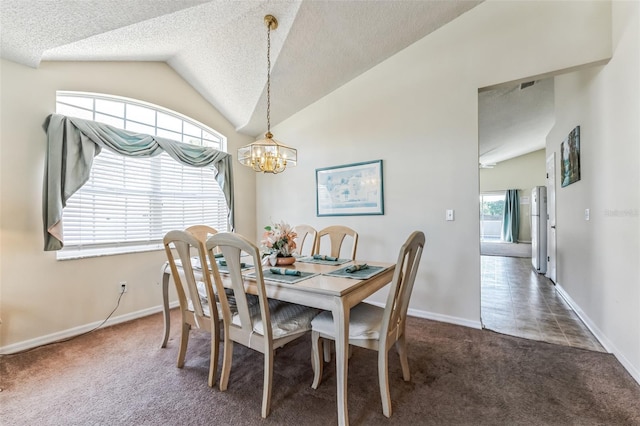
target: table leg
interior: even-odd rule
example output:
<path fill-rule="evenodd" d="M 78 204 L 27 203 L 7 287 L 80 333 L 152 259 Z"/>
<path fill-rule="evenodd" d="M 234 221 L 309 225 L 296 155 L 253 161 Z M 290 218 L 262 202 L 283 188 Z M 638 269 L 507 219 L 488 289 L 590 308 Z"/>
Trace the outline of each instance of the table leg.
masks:
<path fill-rule="evenodd" d="M 168 263 L 165 263 L 162 268 L 161 272 L 162 276 L 162 286 L 163 308 L 164 328 L 164 332 L 163 339 L 161 344 L 161 348 L 165 348 L 167 344 L 169 336 L 170 330 L 170 322 L 169 299 L 169 293 L 168 289 L 169 285 L 170 275 L 166 269 L 168 267 Z"/>
<path fill-rule="evenodd" d="M 348 413 L 347 383 L 348 375 L 348 350 L 349 322 L 350 310 L 341 298 L 336 299 L 336 306 L 333 311 L 333 315 L 335 328 L 336 364 L 337 398 L 338 425 L 345 426 L 349 424 Z"/>

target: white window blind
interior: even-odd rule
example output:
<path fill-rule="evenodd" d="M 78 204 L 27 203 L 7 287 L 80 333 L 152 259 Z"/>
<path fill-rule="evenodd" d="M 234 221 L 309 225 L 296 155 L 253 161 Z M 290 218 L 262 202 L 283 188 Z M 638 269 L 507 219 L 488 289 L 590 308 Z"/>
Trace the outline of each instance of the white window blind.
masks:
<path fill-rule="evenodd" d="M 95 157 L 89 181 L 69 199 L 63 213 L 63 226 L 64 248 L 57 252 L 60 259 L 159 249 L 166 232 L 196 224 L 205 224 L 226 232 L 228 211 L 223 193 L 215 179 L 213 169 L 183 166 L 164 153 L 154 158 L 137 158 L 121 156 L 103 148 L 100 154 Z M 189 143 L 224 148 L 225 139 L 210 128 L 180 115 L 155 106 L 117 97 L 108 97 L 104 95 L 58 92 L 57 113 L 103 122 L 126 129 L 162 136 Z"/>

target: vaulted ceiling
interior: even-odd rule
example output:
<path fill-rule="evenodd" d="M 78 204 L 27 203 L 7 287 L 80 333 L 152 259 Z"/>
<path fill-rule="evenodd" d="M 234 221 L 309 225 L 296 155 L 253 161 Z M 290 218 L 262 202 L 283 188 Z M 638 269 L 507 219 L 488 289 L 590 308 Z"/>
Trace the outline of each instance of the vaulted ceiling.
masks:
<path fill-rule="evenodd" d="M 555 122 L 554 107 L 554 78 L 547 78 L 541 80 L 528 82 L 524 84 L 508 85 L 491 90 L 480 92 L 478 102 L 479 126 L 479 161 L 481 166 L 490 167 L 499 162 L 545 148 L 546 137 Z"/>
<path fill-rule="evenodd" d="M 272 14 L 278 19 L 279 26 L 271 35 L 271 80 L 272 85 L 271 120 L 274 125 L 326 95 L 401 50 L 478 5 L 482 1 L 348 0 L 284 0 L 278 1 L 246 0 L 2 0 L 0 4 L 1 34 L 1 57 L 36 69 L 42 61 L 164 61 L 218 110 L 242 133 L 257 136 L 266 128 L 266 26 L 263 21 L 265 15 Z"/>

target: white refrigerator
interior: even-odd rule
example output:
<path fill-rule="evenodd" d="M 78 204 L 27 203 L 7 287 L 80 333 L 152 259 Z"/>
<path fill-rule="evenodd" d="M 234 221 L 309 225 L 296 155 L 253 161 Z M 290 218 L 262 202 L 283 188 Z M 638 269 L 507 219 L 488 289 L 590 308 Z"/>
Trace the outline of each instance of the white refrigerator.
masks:
<path fill-rule="evenodd" d="M 546 187 L 543 186 L 533 187 L 531 198 L 531 222 L 532 244 L 532 263 L 533 267 L 538 273 L 542 274 L 546 272 L 547 264 L 547 202 Z"/>

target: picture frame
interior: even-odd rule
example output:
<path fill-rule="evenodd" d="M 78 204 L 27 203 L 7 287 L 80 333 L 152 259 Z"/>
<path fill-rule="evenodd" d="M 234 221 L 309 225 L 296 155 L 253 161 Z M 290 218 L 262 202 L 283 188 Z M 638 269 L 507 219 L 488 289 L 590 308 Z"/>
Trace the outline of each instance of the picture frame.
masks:
<path fill-rule="evenodd" d="M 317 216 L 377 215 L 384 215 L 383 170 L 382 160 L 370 161 L 316 169 L 316 196 Z"/>
<path fill-rule="evenodd" d="M 581 179 L 580 158 L 580 126 L 576 126 L 569 134 L 565 140 L 561 142 L 560 158 L 561 176 L 561 187 L 565 187 L 580 180 Z"/>

